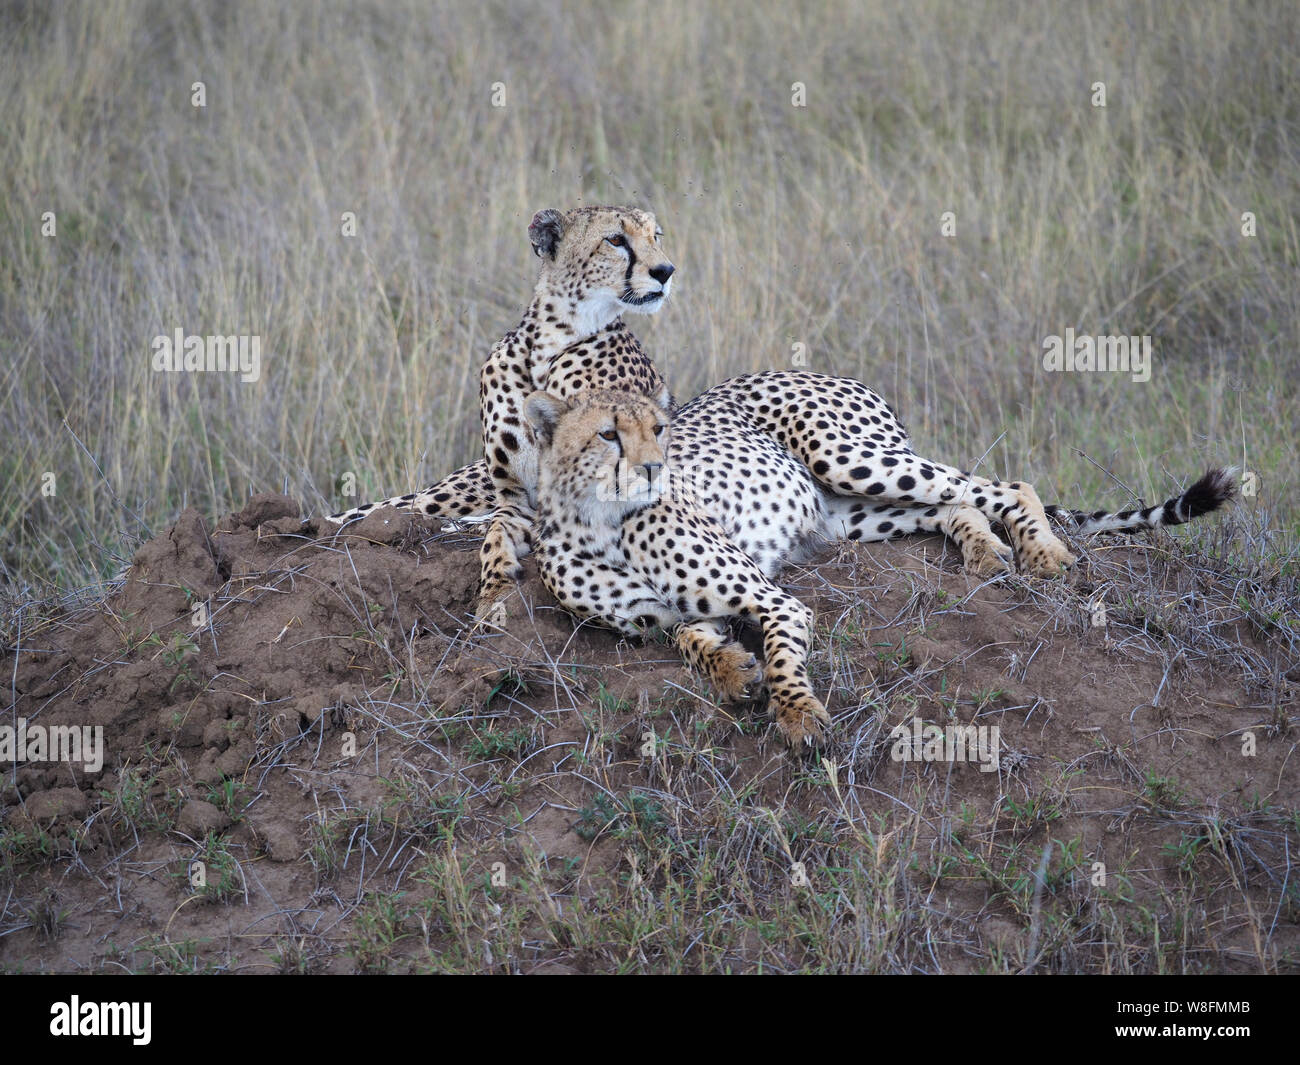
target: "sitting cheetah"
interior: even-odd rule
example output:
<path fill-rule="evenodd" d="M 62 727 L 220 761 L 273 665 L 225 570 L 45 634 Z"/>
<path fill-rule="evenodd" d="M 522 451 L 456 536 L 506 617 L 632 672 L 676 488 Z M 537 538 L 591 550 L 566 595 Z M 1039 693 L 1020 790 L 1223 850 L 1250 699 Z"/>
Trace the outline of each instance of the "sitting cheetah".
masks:
<path fill-rule="evenodd" d="M 422 492 L 366 504 L 326 519 L 340 524 L 383 506 L 411 508 L 425 514 L 454 518 L 491 516 L 481 555 L 480 617 L 491 614 L 518 577 L 521 558 L 528 554 L 535 504 L 528 486 L 536 484 L 536 449 L 521 414 L 527 395 L 539 388 L 568 399 L 588 389 L 614 387 L 644 394 L 670 410 L 674 404 L 667 384 L 620 317 L 624 312 L 653 314 L 667 301 L 675 268 L 660 249 L 661 230 L 652 214 L 631 207 L 587 207 L 568 211 L 544 210 L 533 217 L 528 234 L 541 265 L 533 299 L 518 326 L 497 342 L 480 372 L 480 408 L 485 460 L 466 466 Z"/>
<path fill-rule="evenodd" d="M 1074 560 L 1046 527 L 1046 510 L 1024 482 L 994 483 L 917 457 L 887 405 L 857 381 L 781 372 L 736 378 L 701 395 L 673 417 L 646 396 L 607 390 L 586 392 L 572 402 L 538 391 L 524 405 L 542 453 L 538 473 L 538 564 L 544 583 L 566 608 L 631 634 L 652 623 L 672 633 L 682 651 L 729 698 L 752 698 L 762 678 L 756 662 L 726 633 L 726 619 L 745 616 L 762 624 L 770 699 L 781 732 L 790 743 L 818 741 L 829 717 L 809 687 L 806 669 L 810 612 L 768 579 L 813 538 L 884 539 L 920 530 L 945 531 L 959 541 L 968 568 L 1006 568 L 1011 552 L 991 531 L 989 516 L 1005 525 L 1021 563 L 1032 572 L 1050 573 Z M 1219 507 L 1234 492 L 1227 472 L 1213 469 L 1187 491 L 1157 507 L 1116 515 L 1052 511 L 1086 528 L 1113 531 L 1181 522 Z"/>

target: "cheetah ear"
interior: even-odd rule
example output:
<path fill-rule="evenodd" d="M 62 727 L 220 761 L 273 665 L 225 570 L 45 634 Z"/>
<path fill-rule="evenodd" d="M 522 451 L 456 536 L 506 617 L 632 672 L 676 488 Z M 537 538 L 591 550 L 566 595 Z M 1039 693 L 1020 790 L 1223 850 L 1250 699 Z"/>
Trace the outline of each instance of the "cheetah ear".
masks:
<path fill-rule="evenodd" d="M 565 401 L 545 391 L 536 391 L 525 400 L 524 415 L 533 428 L 540 448 L 549 447 L 560 418 L 572 408 Z"/>
<path fill-rule="evenodd" d="M 540 257 L 554 258 L 560 241 L 563 237 L 565 226 L 563 214 L 554 209 L 545 209 L 535 214 L 529 227 L 529 236 L 535 254 Z"/>

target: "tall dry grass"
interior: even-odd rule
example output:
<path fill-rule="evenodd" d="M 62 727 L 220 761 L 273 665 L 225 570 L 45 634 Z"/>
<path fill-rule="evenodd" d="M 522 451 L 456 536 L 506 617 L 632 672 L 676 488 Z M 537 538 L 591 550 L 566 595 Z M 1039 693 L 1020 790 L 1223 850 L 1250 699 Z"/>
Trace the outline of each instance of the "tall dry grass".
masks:
<path fill-rule="evenodd" d="M 1300 316 L 1298 17 L 1289 3 L 1023 4 L 830 1 L 821 5 L 605 4 L 7 2 L 0 9 L 0 512 L 3 576 L 10 588 L 76 585 L 113 571 L 137 539 L 189 504 L 219 515 L 255 491 L 286 489 L 317 509 L 345 505 L 338 479 L 355 472 L 360 496 L 409 489 L 476 456 L 478 362 L 526 304 L 534 268 L 523 230 L 538 207 L 617 201 L 653 208 L 680 274 L 668 309 L 634 325 L 683 398 L 730 373 L 790 365 L 795 344 L 805 345 L 810 368 L 861 377 L 896 403 L 924 454 L 1033 478 L 1044 497 L 1087 506 L 1128 502 L 1108 472 L 1152 499 L 1215 460 L 1259 474 L 1244 544 L 1256 565 L 1289 565 L 1300 521 L 1291 469 L 1300 446 L 1295 377 Z M 260 334 L 264 357 L 260 382 L 152 371 L 150 340 L 180 328 L 191 334 Z M 1154 336 L 1153 376 L 1045 374 L 1040 365 L 1042 338 L 1066 330 Z M 356 212 L 358 236 L 340 235 L 344 211 Z M 57 237 L 40 235 L 44 211 L 56 212 Z M 193 82 L 206 83 L 207 107 L 191 106 Z M 940 235 L 942 212 L 955 213 L 956 236 Z M 1092 106 L 1092 84 L 1105 82 L 1107 107 Z M 792 107 L 792 83 L 805 84 L 807 107 Z M 1244 211 L 1256 214 L 1257 236 L 1241 235 Z"/>

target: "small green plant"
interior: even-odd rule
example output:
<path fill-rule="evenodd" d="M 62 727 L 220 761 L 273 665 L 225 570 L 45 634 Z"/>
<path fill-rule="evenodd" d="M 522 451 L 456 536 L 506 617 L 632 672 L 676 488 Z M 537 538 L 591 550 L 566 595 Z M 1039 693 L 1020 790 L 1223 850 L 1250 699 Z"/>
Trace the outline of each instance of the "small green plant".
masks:
<path fill-rule="evenodd" d="M 322 812 L 320 818 L 312 820 L 309 826 L 309 840 L 307 852 L 308 859 L 316 872 L 318 881 L 323 882 L 330 880 L 339 872 L 342 859 L 342 842 L 347 837 L 342 817 L 328 816 Z"/>
<path fill-rule="evenodd" d="M 1191 872 L 1197 860 L 1210 843 L 1210 837 L 1204 832 L 1190 832 L 1182 831 L 1177 842 L 1163 844 L 1161 849 L 1164 854 L 1175 862 L 1180 871 L 1187 873 Z"/>
<path fill-rule="evenodd" d="M 26 908 L 26 915 L 32 926 L 36 928 L 44 939 L 53 940 L 58 938 L 69 912 L 67 908 L 60 908 L 58 897 L 51 888 L 46 887 L 32 904 Z"/>
<path fill-rule="evenodd" d="M 179 941 L 171 941 L 164 936 L 158 936 L 144 944 L 140 949 L 148 956 L 151 971 L 172 974 L 196 974 L 214 971 L 213 967 L 199 958 L 199 949 L 210 941 L 205 940 L 187 939 Z"/>
<path fill-rule="evenodd" d="M 187 864 L 182 874 L 193 891 L 210 902 L 226 902 L 240 893 L 242 881 L 237 861 L 230 850 L 228 840 L 215 833 L 209 833 L 198 855 Z"/>
<path fill-rule="evenodd" d="M 235 821 L 240 821 L 244 809 L 243 794 L 246 786 L 232 778 L 225 778 L 218 783 L 210 784 L 207 790 L 207 801 L 222 810 Z"/>
<path fill-rule="evenodd" d="M 21 828 L 7 827 L 0 828 L 0 867 L 11 875 L 15 869 L 24 865 L 50 858 L 57 853 L 56 840 L 39 826 Z"/>
<path fill-rule="evenodd" d="M 1185 791 L 1174 777 L 1160 775 L 1154 770 L 1148 770 L 1145 777 L 1143 789 L 1144 798 L 1153 807 L 1159 809 L 1176 808 L 1182 804 L 1185 798 Z"/>
<path fill-rule="evenodd" d="M 308 975 L 316 971 L 317 965 L 315 957 L 308 947 L 306 936 L 296 938 L 285 937 L 277 941 L 277 949 L 267 955 L 279 975 Z"/>
<path fill-rule="evenodd" d="M 464 811 L 464 796 L 436 791 L 419 777 L 382 778 L 386 792 L 378 811 L 377 824 L 396 830 L 403 827 L 433 834 L 452 832 Z M 351 819 L 356 820 L 364 815 L 354 814 Z"/>
<path fill-rule="evenodd" d="M 378 895 L 370 897 L 357 912 L 351 928 L 345 953 L 354 960 L 358 971 L 364 973 L 386 973 L 393 961 L 393 948 L 407 935 L 401 931 L 402 915 L 398 908 L 399 895 Z"/>
<path fill-rule="evenodd" d="M 131 832 L 169 831 L 174 825 L 184 798 L 176 788 L 162 789 L 158 774 L 147 775 L 139 768 L 128 768 L 122 772 L 115 791 L 101 789 L 100 796 Z"/>
<path fill-rule="evenodd" d="M 581 809 L 574 831 L 583 839 L 589 841 L 609 830 L 618 840 L 639 837 L 646 839 L 663 835 L 669 826 L 661 804 L 646 794 L 633 790 L 622 800 L 603 791 L 596 794 L 590 805 Z"/>
<path fill-rule="evenodd" d="M 620 812 L 615 801 L 606 792 L 597 792 L 590 805 L 583 807 L 579 813 L 579 819 L 574 829 L 579 837 L 587 841 L 593 840 L 604 831 L 613 827 L 617 824 Z"/>
<path fill-rule="evenodd" d="M 511 698 L 527 696 L 532 693 L 532 685 L 526 676 L 512 669 L 506 669 L 500 675 L 489 692 L 484 702 L 484 707 L 490 707 L 494 699 L 500 696 Z"/>
<path fill-rule="evenodd" d="M 198 654 L 201 648 L 187 633 L 177 632 L 164 647 L 160 655 L 162 662 L 177 671 L 168 689 L 169 695 L 174 693 L 176 688 L 183 683 L 195 687 L 200 685 L 189 660 Z"/>
<path fill-rule="evenodd" d="M 880 649 L 875 653 L 880 666 L 902 671 L 912 664 L 912 655 L 906 644 L 906 638 L 901 638 L 897 646 L 886 641 L 872 645 Z"/>
<path fill-rule="evenodd" d="M 1037 795 L 1018 801 L 1010 796 L 1005 799 L 1007 809 L 1017 825 L 1025 827 L 1049 823 L 1062 817 L 1062 809 L 1046 795 Z"/>
<path fill-rule="evenodd" d="M 496 759 L 504 756 L 517 757 L 532 745 L 531 733 L 525 728 L 515 728 L 508 731 L 489 729 L 481 733 L 475 733 L 465 748 L 466 755 L 475 761 Z"/>
<path fill-rule="evenodd" d="M 598 686 L 598 690 L 594 698 L 597 707 L 608 714 L 625 714 L 634 710 L 634 704 L 628 700 L 617 697 L 605 687 L 602 681 Z"/>

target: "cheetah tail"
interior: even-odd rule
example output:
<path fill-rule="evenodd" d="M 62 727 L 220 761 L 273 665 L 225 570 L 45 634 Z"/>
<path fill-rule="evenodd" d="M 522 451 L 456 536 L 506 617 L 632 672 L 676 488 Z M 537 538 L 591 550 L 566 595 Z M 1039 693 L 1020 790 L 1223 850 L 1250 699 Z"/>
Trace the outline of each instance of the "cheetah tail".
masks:
<path fill-rule="evenodd" d="M 1218 509 L 1236 495 L 1236 478 L 1231 470 L 1212 468 L 1181 494 L 1155 506 L 1112 513 L 1101 510 L 1090 513 L 1054 506 L 1043 507 L 1048 516 L 1064 523 L 1070 523 L 1082 534 L 1105 532 L 1128 532 L 1165 525 L 1179 525 Z"/>

